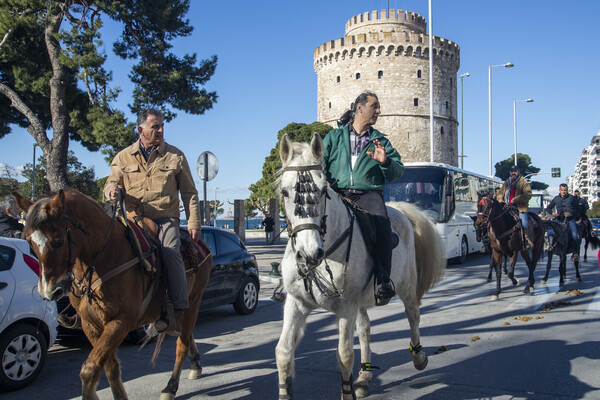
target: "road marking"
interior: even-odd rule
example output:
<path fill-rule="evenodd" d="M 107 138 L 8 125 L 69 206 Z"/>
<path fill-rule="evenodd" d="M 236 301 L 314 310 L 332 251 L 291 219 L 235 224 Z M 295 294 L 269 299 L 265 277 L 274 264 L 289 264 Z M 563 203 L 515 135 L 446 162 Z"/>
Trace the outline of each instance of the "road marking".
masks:
<path fill-rule="evenodd" d="M 600 313 L 600 290 L 596 290 L 593 298 L 589 304 L 586 310 L 585 315 L 596 314 Z"/>

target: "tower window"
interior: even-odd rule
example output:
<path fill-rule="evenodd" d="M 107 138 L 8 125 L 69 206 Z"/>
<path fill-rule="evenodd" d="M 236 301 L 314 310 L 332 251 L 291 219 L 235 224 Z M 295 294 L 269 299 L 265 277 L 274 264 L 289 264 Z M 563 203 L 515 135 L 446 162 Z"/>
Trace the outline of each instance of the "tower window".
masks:
<path fill-rule="evenodd" d="M 447 109 L 448 109 L 449 104 L 447 100 L 445 103 L 446 110 Z"/>
<path fill-rule="evenodd" d="M 419 78 L 423 77 L 422 76 L 421 70 L 418 70 L 417 73 L 417 77 Z"/>
<path fill-rule="evenodd" d="M 381 79 L 383 75 L 383 71 L 379 70 L 381 71 L 378 71 L 378 79 Z"/>
<path fill-rule="evenodd" d="M 356 78 L 357 80 L 360 79 L 360 73 L 356 73 Z"/>
<path fill-rule="evenodd" d="M 418 106 L 418 98 L 414 98 L 413 100 L 414 106 Z"/>
<path fill-rule="evenodd" d="M 331 102 L 329 102 L 329 109 L 331 109 Z"/>
<path fill-rule="evenodd" d="M 442 126 L 440 131 L 441 133 L 442 136 L 444 133 L 444 129 Z"/>
<path fill-rule="evenodd" d="M 338 83 L 340 83 L 340 76 L 337 76 L 336 81 Z"/>

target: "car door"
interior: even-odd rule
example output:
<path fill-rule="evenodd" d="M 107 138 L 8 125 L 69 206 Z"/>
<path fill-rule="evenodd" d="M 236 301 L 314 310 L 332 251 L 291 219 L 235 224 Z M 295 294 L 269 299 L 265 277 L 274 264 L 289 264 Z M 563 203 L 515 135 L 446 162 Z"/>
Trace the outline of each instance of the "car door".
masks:
<path fill-rule="evenodd" d="M 222 266 L 219 261 L 219 255 L 214 234 L 212 230 L 208 229 L 202 229 L 201 234 L 202 240 L 206 243 L 210 250 L 213 257 L 213 261 L 209 281 L 203 295 L 201 303 L 201 307 L 204 308 L 215 302 L 217 297 L 217 293 L 222 290 L 222 287 L 224 279 L 224 272 Z"/>
<path fill-rule="evenodd" d="M 13 264 L 15 256 L 15 250 L 9 247 L 0 245 L 0 326 L 6 316 L 13 298 L 16 284 L 14 276 L 10 270 Z"/>
<path fill-rule="evenodd" d="M 218 295 L 224 303 L 233 302 L 244 279 L 243 261 L 243 249 L 239 243 L 238 237 L 232 233 L 224 231 L 220 231 L 215 236 L 217 243 L 217 247 L 219 251 L 220 260 L 224 274 L 223 291 Z"/>

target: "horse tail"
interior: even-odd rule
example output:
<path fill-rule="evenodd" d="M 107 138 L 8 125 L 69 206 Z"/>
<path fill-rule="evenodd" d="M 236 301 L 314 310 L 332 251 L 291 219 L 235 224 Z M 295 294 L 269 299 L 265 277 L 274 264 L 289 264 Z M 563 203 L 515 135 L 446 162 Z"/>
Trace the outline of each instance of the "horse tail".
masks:
<path fill-rule="evenodd" d="M 407 217 L 413 228 L 414 236 L 417 277 L 417 286 L 416 290 L 418 298 L 421 299 L 423 295 L 443 278 L 447 264 L 444 244 L 432 221 L 426 217 L 424 213 L 417 207 L 408 203 L 403 202 L 393 203 L 393 207 L 397 209 Z"/>
<path fill-rule="evenodd" d="M 596 249 L 600 247 L 600 238 L 599 238 L 595 236 L 590 235 L 589 239 L 589 243 L 591 243 L 592 247 L 592 249 Z"/>
<path fill-rule="evenodd" d="M 151 360 L 153 367 L 155 367 L 155 363 L 160 352 L 166 335 L 167 334 L 163 332 L 158 335 L 156 343 L 154 352 L 152 356 Z"/>

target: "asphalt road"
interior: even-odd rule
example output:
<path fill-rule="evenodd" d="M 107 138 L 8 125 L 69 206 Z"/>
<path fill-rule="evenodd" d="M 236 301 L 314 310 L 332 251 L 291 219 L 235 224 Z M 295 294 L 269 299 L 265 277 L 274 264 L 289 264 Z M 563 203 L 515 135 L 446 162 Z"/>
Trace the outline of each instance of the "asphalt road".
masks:
<path fill-rule="evenodd" d="M 522 287 L 511 287 L 509 279 L 503 278 L 504 289 L 498 301 L 489 300 L 496 283 L 486 283 L 487 259 L 485 255 L 472 255 L 464 265 L 449 265 L 443 281 L 424 297 L 421 309 L 421 328 L 422 344 L 429 357 L 429 366 L 423 371 L 415 371 L 408 349 L 408 325 L 401 302 L 394 300 L 390 305 L 371 309 L 373 363 L 382 369 L 374 371 L 370 399 L 600 399 L 600 276 L 596 254 L 580 266 L 584 281 L 576 283 L 572 265 L 568 265 L 566 286 L 559 289 L 557 266 L 552 270 L 547 287 L 537 284 L 535 295 L 523 295 Z M 270 299 L 274 283 L 264 281 L 257 311 L 249 316 L 237 316 L 230 305 L 200 314 L 194 333 L 199 348 L 204 374 L 199 380 L 187 380 L 188 364 L 184 367 L 177 399 L 277 399 L 277 371 L 273 352 L 281 330 L 282 305 Z M 294 392 L 297 399 L 336 399 L 340 397 L 340 374 L 336 359 L 337 333 L 334 315 L 317 309 L 310 317 L 305 336 L 297 349 Z M 45 368 L 34 383 L 21 391 L 0 395 L 8 399 L 74 399 L 80 396 L 79 370 L 91 348 L 82 340 L 62 339 L 50 349 Z M 155 368 L 150 363 L 153 346 L 141 349 L 133 345 L 123 345 L 119 351 L 123 380 L 130 399 L 157 398 L 169 379 L 175 346 L 174 338 L 167 338 Z M 283 252 L 283 245 L 267 248 L 249 238 L 248 245 L 259 257 L 262 271 L 270 271 L 271 256 Z M 99 399 L 113 399 L 106 378 L 102 376 L 98 389 Z M 519 262 L 516 275 L 524 281 L 527 268 Z M 536 279 L 542 279 L 545 259 L 537 266 Z M 359 366 L 359 347 L 356 339 L 355 372 Z"/>

